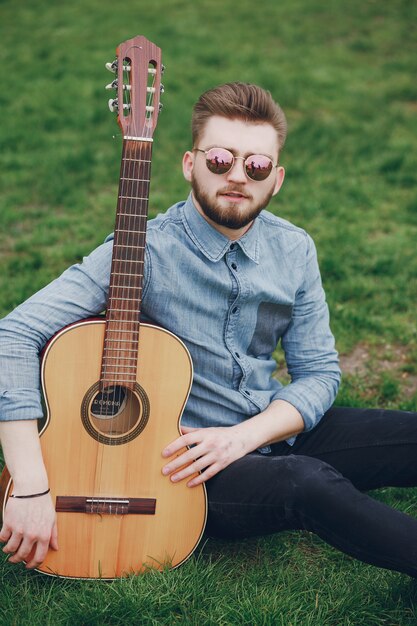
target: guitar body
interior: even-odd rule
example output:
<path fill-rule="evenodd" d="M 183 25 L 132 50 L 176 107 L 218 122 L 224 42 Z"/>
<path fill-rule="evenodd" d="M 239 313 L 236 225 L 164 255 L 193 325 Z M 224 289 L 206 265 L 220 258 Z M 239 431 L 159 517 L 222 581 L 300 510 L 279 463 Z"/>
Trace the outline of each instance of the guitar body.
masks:
<path fill-rule="evenodd" d="M 80 322 L 62 330 L 48 345 L 42 363 L 42 382 L 47 408 L 47 422 L 42 432 L 41 443 L 53 499 L 57 504 L 59 551 L 50 550 L 39 570 L 46 574 L 82 578 L 113 578 L 141 572 L 148 568 L 177 567 L 192 554 L 203 533 L 206 517 L 206 495 L 204 486 L 188 488 L 184 481 L 175 485 L 160 471 L 165 462 L 160 454 L 165 446 L 179 436 L 179 420 L 190 390 L 192 378 L 192 365 L 188 351 L 179 339 L 163 329 L 147 324 L 141 324 L 140 355 L 137 379 L 139 388 L 124 401 L 125 407 L 116 417 L 106 417 L 100 430 L 106 442 L 98 441 L 91 409 L 96 384 L 99 380 L 105 321 L 96 320 Z M 128 513 L 125 501 L 135 499 L 144 503 L 144 512 Z M 65 508 L 79 509 L 85 506 L 93 512 L 59 511 L 61 499 Z M 83 504 L 94 495 L 93 504 Z"/>

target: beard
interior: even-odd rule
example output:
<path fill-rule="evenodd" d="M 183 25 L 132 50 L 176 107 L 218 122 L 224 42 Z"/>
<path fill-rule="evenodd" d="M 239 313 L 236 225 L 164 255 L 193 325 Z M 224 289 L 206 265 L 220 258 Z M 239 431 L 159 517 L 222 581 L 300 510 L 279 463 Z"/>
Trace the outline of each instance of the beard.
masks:
<path fill-rule="evenodd" d="M 191 182 L 193 194 L 200 207 L 205 215 L 216 224 L 235 230 L 243 228 L 252 222 L 268 204 L 273 194 L 273 188 L 269 190 L 255 203 L 253 197 L 247 191 L 243 191 L 241 186 L 237 185 L 229 185 L 217 191 L 213 198 L 202 187 L 192 173 Z M 249 206 L 243 209 L 232 202 L 227 203 L 227 199 L 224 194 L 230 193 L 235 192 L 243 195 L 248 202 Z"/>

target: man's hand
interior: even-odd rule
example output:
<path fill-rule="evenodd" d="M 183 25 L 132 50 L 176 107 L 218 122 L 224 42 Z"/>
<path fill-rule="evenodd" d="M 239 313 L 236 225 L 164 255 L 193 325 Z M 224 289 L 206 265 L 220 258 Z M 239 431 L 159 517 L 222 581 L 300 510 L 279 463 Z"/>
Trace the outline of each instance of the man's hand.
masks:
<path fill-rule="evenodd" d="M 188 487 L 193 487 L 204 482 L 212 477 L 231 463 L 249 452 L 246 448 L 245 439 L 240 429 L 234 426 L 230 427 L 217 427 L 196 429 L 183 426 L 181 429 L 184 434 L 167 446 L 162 452 L 162 456 L 166 458 L 174 455 L 188 445 L 192 447 L 170 461 L 162 470 L 164 475 L 170 475 L 171 480 L 175 482 L 188 478 L 198 472 L 202 472 L 187 482 Z"/>
<path fill-rule="evenodd" d="M 181 426 L 183 434 L 172 442 L 163 450 L 162 456 L 166 458 L 175 456 L 162 468 L 162 473 L 175 482 L 193 477 L 187 482 L 187 486 L 193 487 L 206 481 L 238 459 L 258 448 L 270 443 L 284 440 L 303 431 L 304 427 L 304 422 L 299 412 L 290 404 L 283 400 L 275 400 L 262 412 L 236 425 L 227 427 L 192 428 Z M 180 453 L 186 446 L 192 446 L 187 450 Z M 201 472 L 196 477 L 196 472 Z"/>
<path fill-rule="evenodd" d="M 37 498 L 26 499 L 9 498 L 5 510 L 4 520 L 0 535 L 0 542 L 6 542 L 2 552 L 12 555 L 8 562 L 15 563 L 26 561 L 26 568 L 34 568 L 39 566 L 45 558 L 49 548 L 58 550 L 56 516 L 50 493 Z"/>

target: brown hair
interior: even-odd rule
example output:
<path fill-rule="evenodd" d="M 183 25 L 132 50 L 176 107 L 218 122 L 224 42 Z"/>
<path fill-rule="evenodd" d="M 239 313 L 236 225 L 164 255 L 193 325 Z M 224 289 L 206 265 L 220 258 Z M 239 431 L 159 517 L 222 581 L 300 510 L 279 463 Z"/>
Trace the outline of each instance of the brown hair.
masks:
<path fill-rule="evenodd" d="M 287 130 L 287 124 L 284 112 L 273 99 L 270 92 L 256 85 L 238 82 L 234 82 L 221 85 L 209 90 L 202 94 L 194 106 L 191 125 L 193 145 L 195 146 L 209 118 L 214 115 L 256 123 L 269 123 L 274 127 L 278 135 L 279 151 L 284 147 Z"/>

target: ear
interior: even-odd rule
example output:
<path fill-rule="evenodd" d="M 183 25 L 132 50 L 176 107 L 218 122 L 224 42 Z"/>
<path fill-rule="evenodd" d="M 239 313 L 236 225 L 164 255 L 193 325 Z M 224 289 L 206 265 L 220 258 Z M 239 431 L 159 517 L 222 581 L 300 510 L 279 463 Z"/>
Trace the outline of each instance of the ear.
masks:
<path fill-rule="evenodd" d="M 191 182 L 191 177 L 194 165 L 194 156 L 193 152 L 189 151 L 188 151 L 184 154 L 183 158 L 182 163 L 183 174 L 185 179 L 189 182 Z"/>
<path fill-rule="evenodd" d="M 276 178 L 274 189 L 272 195 L 276 195 L 280 189 L 284 181 L 285 175 L 285 170 L 282 166 L 278 166 L 280 167 L 277 167 Z"/>

